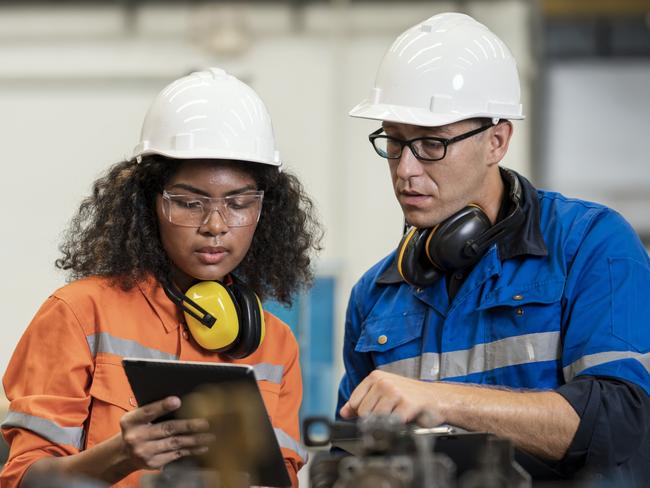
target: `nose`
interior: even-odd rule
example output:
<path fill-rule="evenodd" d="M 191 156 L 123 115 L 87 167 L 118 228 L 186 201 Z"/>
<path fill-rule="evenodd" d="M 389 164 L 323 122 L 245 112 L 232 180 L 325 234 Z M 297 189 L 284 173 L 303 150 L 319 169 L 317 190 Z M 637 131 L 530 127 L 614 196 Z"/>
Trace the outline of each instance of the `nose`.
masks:
<path fill-rule="evenodd" d="M 405 145 L 403 148 L 401 156 L 397 162 L 397 166 L 395 170 L 395 173 L 398 178 L 406 181 L 407 180 L 412 177 L 421 175 L 423 171 L 422 163 L 415 157 L 410 147 Z"/>
<path fill-rule="evenodd" d="M 221 212 L 218 208 L 214 208 L 210 210 L 207 222 L 201 226 L 201 231 L 206 232 L 210 234 L 215 235 L 226 233 L 230 229 L 226 222 L 222 216 Z"/>

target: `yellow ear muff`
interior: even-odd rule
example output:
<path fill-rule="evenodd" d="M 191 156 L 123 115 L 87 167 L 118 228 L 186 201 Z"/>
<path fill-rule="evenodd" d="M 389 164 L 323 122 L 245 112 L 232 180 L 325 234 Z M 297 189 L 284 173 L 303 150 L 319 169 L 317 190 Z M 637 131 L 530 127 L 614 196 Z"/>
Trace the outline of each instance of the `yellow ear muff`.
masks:
<path fill-rule="evenodd" d="M 198 282 L 188 289 L 185 295 L 206 311 L 217 320 L 210 328 L 203 324 L 189 313 L 184 312 L 186 322 L 194 339 L 203 347 L 209 350 L 218 351 L 228 347 L 237 340 L 239 333 L 239 315 L 231 290 L 217 282 L 212 281 Z M 190 303 L 184 305 L 201 316 L 201 312 L 193 308 Z"/>
<path fill-rule="evenodd" d="M 404 267 L 403 265 L 405 254 L 411 240 L 417 231 L 418 229 L 415 227 L 411 227 L 407 233 L 403 238 L 398 248 L 397 263 L 397 268 L 399 273 L 402 278 L 408 281 L 405 275 L 408 274 L 404 271 Z"/>

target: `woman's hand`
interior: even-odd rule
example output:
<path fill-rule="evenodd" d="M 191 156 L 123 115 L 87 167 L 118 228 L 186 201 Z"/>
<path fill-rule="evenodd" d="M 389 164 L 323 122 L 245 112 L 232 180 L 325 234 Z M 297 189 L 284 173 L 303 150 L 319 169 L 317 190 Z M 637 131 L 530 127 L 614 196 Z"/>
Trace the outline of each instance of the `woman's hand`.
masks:
<path fill-rule="evenodd" d="M 159 401 L 150 403 L 125 414 L 121 419 L 120 424 L 122 433 L 123 453 L 130 461 L 132 470 L 145 469 L 159 469 L 170 462 L 185 456 L 206 453 L 209 444 L 215 441 L 214 435 L 207 433 L 209 429 L 209 423 L 206 419 L 172 420 L 164 421 L 153 424 L 154 420 L 168 413 L 177 410 L 181 405 L 180 398 L 172 396 Z"/>

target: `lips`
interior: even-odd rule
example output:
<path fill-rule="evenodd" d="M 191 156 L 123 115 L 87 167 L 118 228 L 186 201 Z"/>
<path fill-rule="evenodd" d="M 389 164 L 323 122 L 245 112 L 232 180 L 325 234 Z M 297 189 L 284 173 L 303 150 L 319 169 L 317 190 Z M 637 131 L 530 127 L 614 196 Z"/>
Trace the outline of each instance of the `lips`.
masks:
<path fill-rule="evenodd" d="M 419 206 L 423 205 L 428 202 L 431 197 L 427 195 L 416 192 L 410 191 L 403 191 L 399 192 L 399 201 L 404 205 L 413 206 Z"/>
<path fill-rule="evenodd" d="M 221 246 L 214 247 L 212 246 L 206 246 L 198 249 L 195 252 L 199 260 L 205 264 L 216 264 L 223 260 L 227 254 L 227 249 Z"/>
<path fill-rule="evenodd" d="M 207 246 L 200 248 L 195 252 L 204 253 L 216 253 L 225 252 L 227 251 L 225 247 L 221 246 L 215 246 L 217 247 L 211 246 Z"/>

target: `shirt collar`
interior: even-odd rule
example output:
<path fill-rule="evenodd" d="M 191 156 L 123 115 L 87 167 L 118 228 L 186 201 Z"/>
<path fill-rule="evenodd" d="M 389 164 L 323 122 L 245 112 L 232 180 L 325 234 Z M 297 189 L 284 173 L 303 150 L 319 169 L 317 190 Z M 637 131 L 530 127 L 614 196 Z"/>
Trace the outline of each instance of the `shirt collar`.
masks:
<path fill-rule="evenodd" d="M 177 329 L 186 322 L 182 312 L 176 304 L 168 297 L 160 283 L 153 277 L 148 278 L 138 282 L 138 287 L 156 314 L 160 319 L 166 331 L 170 332 Z M 225 277 L 224 282 L 225 285 L 232 285 L 235 281 L 235 277 L 230 274 Z"/>
<path fill-rule="evenodd" d="M 183 321 L 180 310 L 166 295 L 160 283 L 154 277 L 150 277 L 144 280 L 139 281 L 137 285 L 149 304 L 161 321 L 165 329 L 168 333 L 179 328 Z"/>
<path fill-rule="evenodd" d="M 546 256 L 548 252 L 543 237 L 540 225 L 540 205 L 536 189 L 527 179 L 512 170 L 500 168 L 504 183 L 509 186 L 508 179 L 504 174 L 507 170 L 519 180 L 521 187 L 521 199 L 520 203 L 524 218 L 520 226 L 497 243 L 499 259 L 502 261 L 523 255 Z M 388 267 L 377 278 L 376 283 L 386 285 L 404 282 L 397 268 L 398 267 L 394 256 Z"/>

